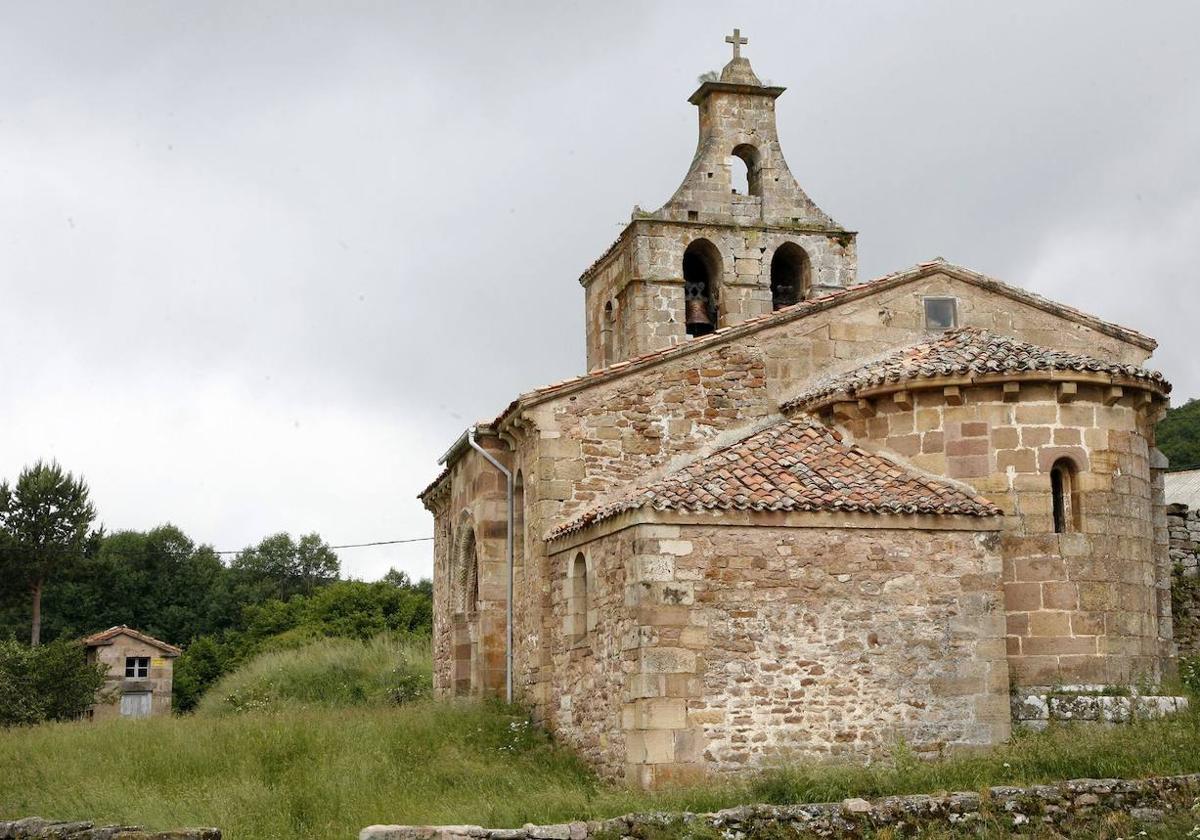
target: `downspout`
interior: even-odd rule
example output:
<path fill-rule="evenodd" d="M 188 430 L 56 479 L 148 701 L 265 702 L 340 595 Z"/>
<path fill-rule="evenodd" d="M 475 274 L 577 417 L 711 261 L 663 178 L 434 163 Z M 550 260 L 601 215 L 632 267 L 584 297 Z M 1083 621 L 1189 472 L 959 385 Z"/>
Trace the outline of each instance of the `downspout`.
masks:
<path fill-rule="evenodd" d="M 507 565 L 506 632 L 505 646 L 506 678 L 505 695 L 507 703 L 512 703 L 513 697 L 513 594 L 514 572 L 514 485 L 512 473 L 475 441 L 475 427 L 471 426 L 467 431 L 467 443 L 493 466 L 505 476 L 507 501 L 506 555 Z"/>

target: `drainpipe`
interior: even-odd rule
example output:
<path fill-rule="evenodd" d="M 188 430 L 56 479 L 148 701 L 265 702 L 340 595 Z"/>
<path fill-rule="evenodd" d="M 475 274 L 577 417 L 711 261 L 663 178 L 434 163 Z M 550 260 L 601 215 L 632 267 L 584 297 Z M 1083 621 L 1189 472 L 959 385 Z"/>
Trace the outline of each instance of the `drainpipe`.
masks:
<path fill-rule="evenodd" d="M 471 426 L 467 431 L 467 443 L 493 466 L 505 476 L 506 482 L 507 509 L 506 548 L 507 572 L 506 628 L 505 650 L 506 674 L 505 696 L 507 704 L 513 701 L 513 593 L 514 571 L 514 484 L 512 473 L 475 441 L 475 427 Z"/>

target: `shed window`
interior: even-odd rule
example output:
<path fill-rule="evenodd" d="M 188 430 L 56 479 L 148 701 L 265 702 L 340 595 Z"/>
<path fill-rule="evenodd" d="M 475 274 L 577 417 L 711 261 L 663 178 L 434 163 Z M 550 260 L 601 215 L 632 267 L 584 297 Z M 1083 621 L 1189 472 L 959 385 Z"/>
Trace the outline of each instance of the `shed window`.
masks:
<path fill-rule="evenodd" d="M 957 299 L 950 297 L 925 297 L 924 306 L 925 330 L 930 331 L 943 331 L 955 328 L 957 324 Z"/>
<path fill-rule="evenodd" d="M 147 657 L 126 657 L 125 664 L 125 678 L 144 679 L 148 677 L 150 659 Z"/>

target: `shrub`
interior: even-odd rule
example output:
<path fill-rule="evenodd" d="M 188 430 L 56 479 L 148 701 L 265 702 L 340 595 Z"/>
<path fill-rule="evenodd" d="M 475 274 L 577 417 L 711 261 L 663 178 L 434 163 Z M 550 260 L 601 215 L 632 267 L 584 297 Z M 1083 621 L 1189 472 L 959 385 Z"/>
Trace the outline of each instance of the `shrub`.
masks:
<path fill-rule="evenodd" d="M 217 682 L 199 703 L 197 713 L 207 715 L 314 707 L 379 706 L 406 703 L 427 695 L 431 687 L 431 658 L 429 638 L 399 639 L 388 636 L 380 636 L 365 642 L 348 639 L 320 639 L 297 647 L 261 653 Z"/>
<path fill-rule="evenodd" d="M 93 702 L 97 691 L 104 682 L 106 670 L 104 666 L 87 664 L 85 650 L 81 643 L 58 640 L 42 646 L 32 647 L 13 641 L 0 641 L 0 726 L 8 726 L 68 720 L 78 717 Z"/>

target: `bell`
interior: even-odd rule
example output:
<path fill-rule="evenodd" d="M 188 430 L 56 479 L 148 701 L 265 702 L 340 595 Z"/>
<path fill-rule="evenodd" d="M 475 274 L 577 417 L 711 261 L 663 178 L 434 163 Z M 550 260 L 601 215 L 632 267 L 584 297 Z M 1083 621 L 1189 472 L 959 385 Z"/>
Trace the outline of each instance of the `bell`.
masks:
<path fill-rule="evenodd" d="M 712 331 L 713 326 L 708 309 L 707 301 L 699 296 L 686 301 L 685 314 L 685 321 L 688 334 L 701 335 Z"/>

